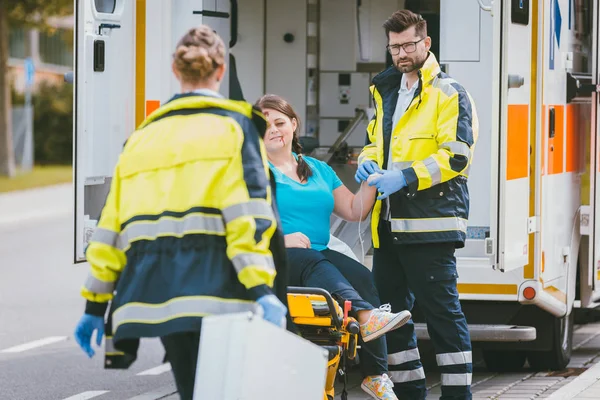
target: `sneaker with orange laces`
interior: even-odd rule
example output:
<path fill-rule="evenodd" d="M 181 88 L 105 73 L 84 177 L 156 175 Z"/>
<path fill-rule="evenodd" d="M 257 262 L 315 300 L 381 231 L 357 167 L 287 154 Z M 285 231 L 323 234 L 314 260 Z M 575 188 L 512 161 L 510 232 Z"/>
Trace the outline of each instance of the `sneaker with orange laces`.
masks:
<path fill-rule="evenodd" d="M 363 341 L 367 342 L 378 338 L 390 331 L 399 328 L 408 322 L 412 315 L 409 311 L 405 310 L 398 313 L 391 313 L 391 304 L 386 304 L 372 310 L 368 320 L 366 323 L 360 325 L 360 331 Z"/>
<path fill-rule="evenodd" d="M 384 374 L 380 376 L 369 376 L 365 378 L 362 382 L 361 387 L 365 392 L 375 399 L 388 400 L 399 400 L 393 391 L 393 384 L 390 378 L 385 374 Z"/>

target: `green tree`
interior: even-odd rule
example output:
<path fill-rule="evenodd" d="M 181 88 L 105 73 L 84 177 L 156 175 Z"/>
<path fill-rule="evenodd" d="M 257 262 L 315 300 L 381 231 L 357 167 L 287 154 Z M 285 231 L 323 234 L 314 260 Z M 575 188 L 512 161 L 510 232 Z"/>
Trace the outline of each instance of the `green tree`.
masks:
<path fill-rule="evenodd" d="M 73 0 L 0 0 L 0 175 L 13 176 L 15 172 L 15 165 L 12 138 L 11 103 L 11 91 L 8 75 L 9 37 L 9 28 L 23 26 L 44 29 L 51 29 L 47 23 L 49 17 L 69 15 L 73 13 Z"/>

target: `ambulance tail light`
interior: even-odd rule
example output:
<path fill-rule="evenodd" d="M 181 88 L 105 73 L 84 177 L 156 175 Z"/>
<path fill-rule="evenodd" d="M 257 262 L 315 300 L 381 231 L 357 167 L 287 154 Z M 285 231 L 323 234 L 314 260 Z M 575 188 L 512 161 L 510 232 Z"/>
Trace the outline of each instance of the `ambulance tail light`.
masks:
<path fill-rule="evenodd" d="M 526 287 L 523 291 L 523 296 L 528 300 L 532 300 L 535 298 L 536 294 L 536 290 L 532 287 Z"/>

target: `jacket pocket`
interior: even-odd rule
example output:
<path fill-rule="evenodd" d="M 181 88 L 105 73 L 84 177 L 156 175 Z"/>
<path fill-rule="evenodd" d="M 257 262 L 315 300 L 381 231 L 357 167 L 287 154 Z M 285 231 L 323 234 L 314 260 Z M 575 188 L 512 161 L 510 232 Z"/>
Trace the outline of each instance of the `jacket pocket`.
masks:
<path fill-rule="evenodd" d="M 424 132 L 416 132 L 418 133 L 413 133 L 409 134 L 408 138 L 409 140 L 424 139 L 428 139 L 432 140 L 435 139 L 435 133 L 431 132 L 432 133 Z"/>

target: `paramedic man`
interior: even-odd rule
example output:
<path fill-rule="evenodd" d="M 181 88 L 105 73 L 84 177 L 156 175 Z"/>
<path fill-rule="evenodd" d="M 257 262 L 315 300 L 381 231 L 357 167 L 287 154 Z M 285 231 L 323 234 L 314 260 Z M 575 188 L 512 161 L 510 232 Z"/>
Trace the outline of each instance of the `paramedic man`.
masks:
<path fill-rule="evenodd" d="M 384 25 L 394 65 L 373 78 L 372 93 L 377 112 L 367 128 L 367 143 L 360 156 L 356 178 L 360 183 L 375 173 L 381 174 L 368 183 L 377 187 L 379 194 L 372 216 L 374 254 L 373 267 L 374 278 L 382 303 L 390 303 L 393 311 L 412 309 L 415 299 L 423 312 L 436 353 L 436 359 L 441 372 L 442 399 L 471 399 L 472 355 L 468 327 L 458 298 L 455 249 L 464 246 L 469 208 L 467 177 L 478 132 L 478 123 L 474 104 L 466 90 L 457 82 L 441 71 L 434 55 L 430 52 L 431 38 L 427 36 L 427 26 L 422 17 L 407 10 L 394 12 Z M 425 377 L 417 347 L 413 321 L 387 335 L 389 373 L 399 399 L 425 399 Z"/>
<path fill-rule="evenodd" d="M 116 350 L 130 355 L 133 361 L 140 337 L 160 337 L 173 370 L 181 399 L 192 399 L 202 315 L 254 311 L 262 307 L 265 319 L 281 326 L 285 325 L 286 307 L 272 292 L 276 273 L 274 255 L 286 253 L 274 214 L 263 140 L 266 124 L 264 117 L 248 103 L 227 100 L 217 93 L 225 71 L 225 47 L 220 37 L 207 25 L 189 31 L 179 42 L 173 57 L 173 70 L 181 85 L 182 92 L 148 117 L 126 143 L 115 170 L 110 191 L 97 228 L 86 253 L 92 269 L 81 293 L 87 300 L 85 313 L 76 328 L 75 335 L 77 342 L 90 357 L 94 354 L 90 344 L 93 331 L 97 330 L 97 344 L 101 342 L 106 304 L 111 302 L 107 327 L 107 355 Z"/>

